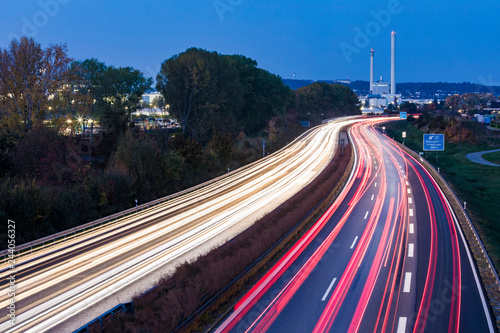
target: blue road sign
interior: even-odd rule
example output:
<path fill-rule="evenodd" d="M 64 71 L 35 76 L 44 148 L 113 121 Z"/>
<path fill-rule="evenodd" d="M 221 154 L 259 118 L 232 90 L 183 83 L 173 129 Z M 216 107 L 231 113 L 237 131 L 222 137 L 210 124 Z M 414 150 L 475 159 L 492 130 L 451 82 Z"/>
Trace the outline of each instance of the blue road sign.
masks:
<path fill-rule="evenodd" d="M 426 151 L 444 151 L 445 145 L 444 138 L 444 134 L 424 134 L 423 137 L 423 150 Z"/>
<path fill-rule="evenodd" d="M 407 119 L 407 112 L 400 112 L 399 115 L 400 119 Z"/>

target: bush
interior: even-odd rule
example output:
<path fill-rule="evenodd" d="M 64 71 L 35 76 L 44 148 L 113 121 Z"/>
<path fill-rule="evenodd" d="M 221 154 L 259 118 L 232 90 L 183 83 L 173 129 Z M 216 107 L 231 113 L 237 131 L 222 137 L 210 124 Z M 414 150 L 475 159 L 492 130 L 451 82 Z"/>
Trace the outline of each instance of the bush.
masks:
<path fill-rule="evenodd" d="M 279 207 L 258 221 L 252 226 L 229 242 L 190 263 L 183 263 L 171 277 L 166 277 L 160 280 L 156 288 L 133 299 L 134 303 L 135 313 L 124 316 L 106 323 L 104 331 L 108 332 L 123 331 L 129 329 L 133 332 L 169 332 L 178 326 L 181 322 L 192 314 L 205 302 L 223 288 L 265 252 L 293 227 L 299 223 L 306 214 L 328 195 L 347 169 L 351 154 L 351 145 L 345 148 L 345 156 L 338 151 L 332 163 L 317 177 L 309 185 Z M 221 297 L 220 302 L 226 302 L 235 295 L 228 293 Z"/>

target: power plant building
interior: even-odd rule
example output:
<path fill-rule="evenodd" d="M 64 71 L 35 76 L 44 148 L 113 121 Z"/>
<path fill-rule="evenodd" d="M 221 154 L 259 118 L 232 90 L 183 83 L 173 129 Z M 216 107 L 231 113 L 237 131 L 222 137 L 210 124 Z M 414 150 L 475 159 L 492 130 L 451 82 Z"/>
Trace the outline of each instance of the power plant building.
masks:
<path fill-rule="evenodd" d="M 396 68 L 396 34 L 393 30 L 391 34 L 391 82 L 384 82 L 382 76 L 380 76 L 380 80 L 374 83 L 374 51 L 372 48 L 370 55 L 370 92 L 367 98 L 370 107 L 363 109 L 363 113 L 382 113 L 385 108 L 390 104 L 399 105 L 401 98 L 401 94 L 396 94 L 396 74 L 395 76 Z"/>

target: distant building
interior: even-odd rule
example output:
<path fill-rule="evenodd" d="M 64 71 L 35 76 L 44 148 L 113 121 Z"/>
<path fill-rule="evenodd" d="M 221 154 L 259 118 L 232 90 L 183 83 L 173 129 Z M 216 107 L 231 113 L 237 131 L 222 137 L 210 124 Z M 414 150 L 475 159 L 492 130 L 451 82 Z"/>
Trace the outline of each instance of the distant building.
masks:
<path fill-rule="evenodd" d="M 161 96 L 161 94 L 160 93 L 155 91 L 156 92 L 153 92 L 145 94 L 142 95 L 142 101 L 146 103 L 152 103 L 154 99 Z"/>
<path fill-rule="evenodd" d="M 500 101 L 493 101 L 487 104 L 490 104 L 485 107 L 481 110 L 492 112 L 490 113 L 500 113 Z"/>
<path fill-rule="evenodd" d="M 396 49 L 396 34 L 393 30 L 391 34 L 391 82 L 384 82 L 381 76 L 379 81 L 375 82 L 374 79 L 374 51 L 372 48 L 370 55 L 370 94 L 364 99 L 368 101 L 369 107 L 362 109 L 362 113 L 366 114 L 371 113 L 383 113 L 383 110 L 388 107 L 389 104 L 399 105 L 401 100 L 401 94 L 396 94 L 396 82 L 395 67 L 396 57 L 395 53 Z"/>

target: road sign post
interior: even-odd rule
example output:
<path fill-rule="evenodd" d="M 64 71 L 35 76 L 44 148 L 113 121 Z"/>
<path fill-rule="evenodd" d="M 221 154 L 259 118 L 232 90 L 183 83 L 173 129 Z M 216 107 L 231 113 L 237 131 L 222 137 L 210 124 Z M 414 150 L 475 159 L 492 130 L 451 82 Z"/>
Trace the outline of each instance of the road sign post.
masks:
<path fill-rule="evenodd" d="M 403 141 L 403 145 L 405 145 L 406 131 L 403 131 L 402 134 Z"/>
<path fill-rule="evenodd" d="M 438 152 L 440 151 L 444 151 L 445 147 L 444 134 L 424 134 L 423 137 L 423 150 L 426 151 L 435 151 L 436 153 L 436 166 L 438 163 Z"/>

